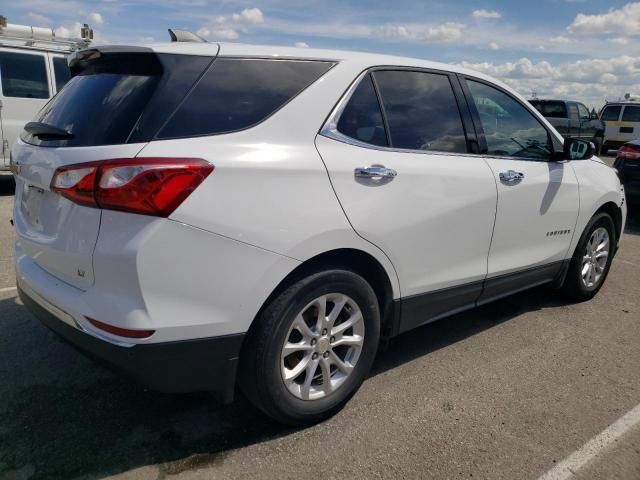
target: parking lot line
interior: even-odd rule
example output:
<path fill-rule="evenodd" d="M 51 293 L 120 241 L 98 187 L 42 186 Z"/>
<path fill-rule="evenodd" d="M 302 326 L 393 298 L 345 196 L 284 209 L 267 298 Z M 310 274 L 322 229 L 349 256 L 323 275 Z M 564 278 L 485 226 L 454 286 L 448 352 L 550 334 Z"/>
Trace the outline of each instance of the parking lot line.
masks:
<path fill-rule="evenodd" d="M 13 287 L 0 288 L 0 293 L 8 292 L 17 290 L 17 287 L 13 286 Z"/>
<path fill-rule="evenodd" d="M 639 404 L 604 430 L 590 440 L 578 450 L 574 452 L 559 463 L 553 468 L 538 478 L 538 480 L 564 480 L 569 479 L 604 450 L 636 425 L 640 424 L 640 404 Z"/>

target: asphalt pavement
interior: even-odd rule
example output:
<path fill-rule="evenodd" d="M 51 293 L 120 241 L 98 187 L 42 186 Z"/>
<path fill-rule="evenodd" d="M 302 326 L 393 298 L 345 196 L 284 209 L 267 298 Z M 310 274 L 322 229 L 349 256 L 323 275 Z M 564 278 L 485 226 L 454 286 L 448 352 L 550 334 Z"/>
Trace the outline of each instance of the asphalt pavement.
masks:
<path fill-rule="evenodd" d="M 373 374 L 342 412 L 322 424 L 306 429 L 284 428 L 263 417 L 240 396 L 232 406 L 220 406 L 208 394 L 172 395 L 156 393 L 96 365 L 62 343 L 27 312 L 16 296 L 12 249 L 14 234 L 9 222 L 13 200 L 13 184 L 8 177 L 0 177 L 0 479 L 116 478 L 141 479 L 336 478 L 438 478 L 537 479 L 640 404 L 640 214 L 631 219 L 605 286 L 593 301 L 571 304 L 545 288 L 538 288 L 412 331 L 394 340 L 389 349 L 378 357 Z M 575 479 L 640 479 L 640 427 L 634 425 L 580 468 Z"/>

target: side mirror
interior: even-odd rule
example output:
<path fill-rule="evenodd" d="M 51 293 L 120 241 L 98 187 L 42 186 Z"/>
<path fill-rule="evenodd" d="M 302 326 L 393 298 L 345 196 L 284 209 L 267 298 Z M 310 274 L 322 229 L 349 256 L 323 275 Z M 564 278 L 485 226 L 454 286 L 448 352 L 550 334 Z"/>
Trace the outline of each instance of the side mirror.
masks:
<path fill-rule="evenodd" d="M 571 138 L 565 138 L 563 151 L 565 160 L 586 160 L 592 158 L 595 153 L 595 146 L 592 142 Z"/>
<path fill-rule="evenodd" d="M 599 118 L 597 114 L 596 113 L 592 113 L 590 116 L 590 120 L 598 120 Z"/>

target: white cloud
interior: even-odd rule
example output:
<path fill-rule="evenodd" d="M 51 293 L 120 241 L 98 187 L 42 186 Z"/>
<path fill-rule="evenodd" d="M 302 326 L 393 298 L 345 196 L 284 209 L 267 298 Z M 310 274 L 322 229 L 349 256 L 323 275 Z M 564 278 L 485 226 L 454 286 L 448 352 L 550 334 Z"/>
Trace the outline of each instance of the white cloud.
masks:
<path fill-rule="evenodd" d="M 525 57 L 515 62 L 507 62 L 499 64 L 487 63 L 469 63 L 465 62 L 461 65 L 503 80 L 526 96 L 535 91 L 539 97 L 555 97 L 581 100 L 593 107 L 599 108 L 603 104 L 605 99 L 614 99 L 628 91 L 636 91 L 640 83 L 640 57 L 621 56 L 604 59 L 589 59 L 553 65 L 545 61 L 534 63 Z"/>
<path fill-rule="evenodd" d="M 429 41 L 444 41 L 444 42 L 457 40 L 462 36 L 462 32 L 465 26 L 464 24 L 452 22 L 447 22 L 442 25 L 435 27 L 430 27 L 425 30 L 422 35 L 422 38 Z"/>
<path fill-rule="evenodd" d="M 237 23 L 246 24 L 257 24 L 264 23 L 264 17 L 260 9 L 255 8 L 241 10 L 243 11 L 238 14 L 232 14 L 232 20 Z"/>
<path fill-rule="evenodd" d="M 630 42 L 629 41 L 627 38 L 623 37 L 614 37 L 616 38 L 612 38 L 608 39 L 609 42 L 614 44 L 621 45 L 626 45 Z"/>
<path fill-rule="evenodd" d="M 487 19 L 498 19 L 502 17 L 502 15 L 497 11 L 493 11 L 482 9 L 477 10 L 473 11 L 472 15 L 476 18 Z"/>
<path fill-rule="evenodd" d="M 52 19 L 43 15 L 38 14 L 36 13 L 30 12 L 26 14 L 26 16 L 30 22 L 36 25 L 41 26 L 49 26 L 53 23 Z"/>
<path fill-rule="evenodd" d="M 551 37 L 550 40 L 551 43 L 556 44 L 566 44 L 571 42 L 571 41 L 568 37 L 560 35 L 560 36 Z"/>
<path fill-rule="evenodd" d="M 199 36 L 207 38 L 213 38 L 227 40 L 232 40 L 236 39 L 240 36 L 237 31 L 231 28 L 226 28 L 218 26 L 214 26 L 210 28 L 203 27 L 196 32 Z"/>
<path fill-rule="evenodd" d="M 103 18 L 101 14 L 96 12 L 93 12 L 89 14 L 89 20 L 95 24 L 102 25 L 104 22 Z"/>
<path fill-rule="evenodd" d="M 295 42 L 294 46 L 296 47 L 303 48 L 307 48 L 310 46 L 307 43 L 303 42 Z"/>
<path fill-rule="evenodd" d="M 56 37 L 69 38 L 79 38 L 81 34 L 81 28 L 84 26 L 78 22 L 72 22 L 74 23 L 69 23 L 59 27 L 54 30 Z"/>
<path fill-rule="evenodd" d="M 591 15 L 579 13 L 568 28 L 569 31 L 575 33 L 617 33 L 640 34 L 640 2 L 627 3 L 623 8 L 615 9 L 610 9 L 607 13 Z"/>
<path fill-rule="evenodd" d="M 495 42 L 490 42 L 489 45 L 488 45 L 491 50 L 496 50 L 500 49 L 500 46 Z"/>
<path fill-rule="evenodd" d="M 384 25 L 374 29 L 373 36 L 379 36 L 387 38 L 408 38 L 412 36 L 408 29 L 404 26 L 392 25 Z"/>
<path fill-rule="evenodd" d="M 229 16 L 218 16 L 211 19 L 202 27 L 196 33 L 202 37 L 225 40 L 233 40 L 238 38 L 241 33 L 246 33 L 251 26 L 265 23 L 264 15 L 259 8 L 248 8 L 243 10 L 239 13 L 235 13 Z"/>

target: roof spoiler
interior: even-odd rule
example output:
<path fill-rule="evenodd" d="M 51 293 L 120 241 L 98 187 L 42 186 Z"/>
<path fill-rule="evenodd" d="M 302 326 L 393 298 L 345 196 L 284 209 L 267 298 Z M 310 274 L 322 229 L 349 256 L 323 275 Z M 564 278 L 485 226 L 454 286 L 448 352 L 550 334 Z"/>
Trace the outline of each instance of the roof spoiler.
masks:
<path fill-rule="evenodd" d="M 184 42 L 205 43 L 209 43 L 205 39 L 194 33 L 186 30 L 174 29 L 169 28 L 168 31 L 172 42 Z"/>

